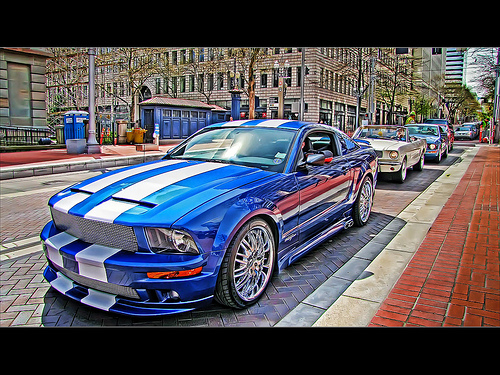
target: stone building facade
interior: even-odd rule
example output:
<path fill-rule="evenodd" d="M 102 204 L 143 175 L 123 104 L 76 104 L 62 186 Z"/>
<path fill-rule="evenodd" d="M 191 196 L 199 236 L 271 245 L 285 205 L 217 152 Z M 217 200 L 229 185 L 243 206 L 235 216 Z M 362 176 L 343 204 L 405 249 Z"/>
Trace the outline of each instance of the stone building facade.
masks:
<path fill-rule="evenodd" d="M 0 126 L 11 127 L 21 127 L 46 128 L 47 124 L 46 119 L 47 115 L 46 108 L 46 61 L 51 55 L 45 51 L 29 48 L 5 48 L 0 48 Z"/>

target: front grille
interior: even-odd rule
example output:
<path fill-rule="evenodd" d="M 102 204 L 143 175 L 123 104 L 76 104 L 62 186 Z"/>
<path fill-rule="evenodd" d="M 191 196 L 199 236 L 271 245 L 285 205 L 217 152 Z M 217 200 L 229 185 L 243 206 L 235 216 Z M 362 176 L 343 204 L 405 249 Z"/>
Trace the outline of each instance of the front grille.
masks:
<path fill-rule="evenodd" d="M 108 283 L 82 276 L 77 273 L 68 270 L 55 265 L 54 265 L 60 272 L 78 284 L 90 288 L 100 291 L 121 296 L 133 299 L 140 299 L 140 298 L 136 290 L 132 288 L 112 283 Z"/>
<path fill-rule="evenodd" d="M 59 211 L 51 207 L 51 213 L 56 227 L 61 231 L 65 231 L 85 242 L 122 249 L 127 251 L 134 252 L 138 251 L 137 239 L 132 227 L 111 223 L 102 222 L 88 219 Z"/>

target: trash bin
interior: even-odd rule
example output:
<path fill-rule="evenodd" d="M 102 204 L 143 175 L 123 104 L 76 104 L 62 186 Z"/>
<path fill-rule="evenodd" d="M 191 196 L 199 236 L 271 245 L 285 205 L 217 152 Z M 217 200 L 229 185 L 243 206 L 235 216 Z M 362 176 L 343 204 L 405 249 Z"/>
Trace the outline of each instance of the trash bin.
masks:
<path fill-rule="evenodd" d="M 143 143 L 144 141 L 144 133 L 148 130 L 140 128 L 136 128 L 135 130 L 134 128 L 134 143 Z"/>
<path fill-rule="evenodd" d="M 64 125 L 56 125 L 56 139 L 58 144 L 63 144 L 65 143 L 64 132 Z"/>
<path fill-rule="evenodd" d="M 123 120 L 117 120 L 118 140 L 118 144 L 124 144 L 128 142 L 127 139 L 127 121 Z"/>
<path fill-rule="evenodd" d="M 133 143 L 134 139 L 134 133 L 133 129 L 128 129 L 126 132 L 126 142 L 129 144 Z"/>

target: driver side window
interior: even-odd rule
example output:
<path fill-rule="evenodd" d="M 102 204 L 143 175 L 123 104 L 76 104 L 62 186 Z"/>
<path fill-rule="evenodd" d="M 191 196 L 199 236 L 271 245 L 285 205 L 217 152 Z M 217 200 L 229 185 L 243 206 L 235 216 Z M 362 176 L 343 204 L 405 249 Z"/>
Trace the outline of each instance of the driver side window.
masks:
<path fill-rule="evenodd" d="M 306 160 L 308 155 L 313 154 L 318 154 L 325 153 L 328 161 L 328 157 L 331 161 L 332 154 L 334 156 L 341 154 L 337 150 L 336 144 L 334 141 L 334 135 L 330 133 L 323 131 L 314 131 L 309 133 L 302 141 L 301 148 L 297 162 L 298 165 Z"/>

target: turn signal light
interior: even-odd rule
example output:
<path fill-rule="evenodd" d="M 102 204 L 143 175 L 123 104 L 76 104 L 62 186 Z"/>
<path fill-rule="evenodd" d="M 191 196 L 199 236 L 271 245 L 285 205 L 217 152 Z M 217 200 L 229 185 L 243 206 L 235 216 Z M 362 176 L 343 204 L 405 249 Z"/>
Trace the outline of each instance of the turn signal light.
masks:
<path fill-rule="evenodd" d="M 194 269 L 188 270 L 175 271 L 159 272 L 148 272 L 147 274 L 148 278 L 157 279 L 166 279 L 184 277 L 196 275 L 202 272 L 202 267 L 199 267 Z"/>

